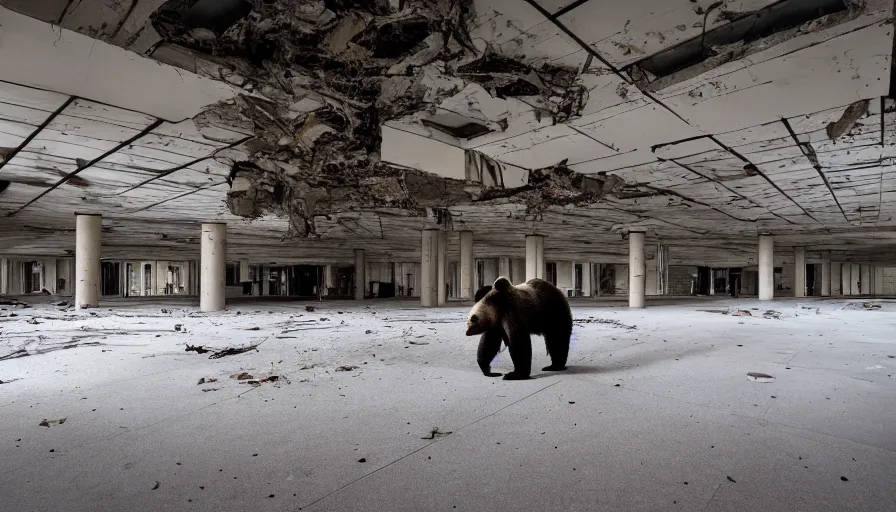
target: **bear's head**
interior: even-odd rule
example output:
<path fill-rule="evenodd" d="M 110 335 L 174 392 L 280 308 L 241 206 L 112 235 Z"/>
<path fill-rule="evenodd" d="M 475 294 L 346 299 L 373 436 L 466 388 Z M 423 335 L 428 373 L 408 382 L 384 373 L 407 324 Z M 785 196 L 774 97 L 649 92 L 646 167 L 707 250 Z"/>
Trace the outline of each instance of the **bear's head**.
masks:
<path fill-rule="evenodd" d="M 466 336 L 472 336 L 483 333 L 495 327 L 500 325 L 510 299 L 513 286 L 507 278 L 499 277 L 489 291 L 483 294 L 472 308 L 468 316 Z M 485 287 L 476 294 L 479 298 Z"/>

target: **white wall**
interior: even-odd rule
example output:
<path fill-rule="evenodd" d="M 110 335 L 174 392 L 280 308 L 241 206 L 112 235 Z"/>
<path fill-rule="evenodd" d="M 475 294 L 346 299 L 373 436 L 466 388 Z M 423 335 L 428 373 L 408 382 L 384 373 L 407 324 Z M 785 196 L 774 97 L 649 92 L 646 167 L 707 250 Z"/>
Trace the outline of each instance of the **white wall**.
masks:
<path fill-rule="evenodd" d="M 511 279 L 514 284 L 521 284 L 526 281 L 525 270 L 525 258 L 512 258 L 511 261 Z"/>
<path fill-rule="evenodd" d="M 572 289 L 574 284 L 573 277 L 573 262 L 567 261 L 553 261 L 556 265 L 557 279 L 556 286 L 562 290 Z"/>
<path fill-rule="evenodd" d="M 659 277 L 660 277 L 657 266 L 658 262 L 656 255 L 645 254 L 646 260 L 646 279 L 645 294 L 649 296 L 652 295 L 659 295 Z"/>
<path fill-rule="evenodd" d="M 842 285 L 841 270 L 843 266 L 841 262 L 831 262 L 831 296 L 838 296 L 842 294 Z"/>

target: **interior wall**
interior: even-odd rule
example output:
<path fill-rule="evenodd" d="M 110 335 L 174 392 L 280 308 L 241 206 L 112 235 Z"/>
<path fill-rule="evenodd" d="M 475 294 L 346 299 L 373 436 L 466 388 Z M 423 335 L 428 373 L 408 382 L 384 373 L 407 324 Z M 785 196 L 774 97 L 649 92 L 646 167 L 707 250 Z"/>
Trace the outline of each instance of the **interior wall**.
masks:
<path fill-rule="evenodd" d="M 521 284 L 526 281 L 526 277 L 525 273 L 526 271 L 525 262 L 525 258 L 511 258 L 511 281 L 515 284 Z"/>
<path fill-rule="evenodd" d="M 690 295 L 693 291 L 693 285 L 696 278 L 697 270 L 697 266 L 668 266 L 669 275 L 668 284 L 668 294 L 675 296 L 685 296 Z"/>

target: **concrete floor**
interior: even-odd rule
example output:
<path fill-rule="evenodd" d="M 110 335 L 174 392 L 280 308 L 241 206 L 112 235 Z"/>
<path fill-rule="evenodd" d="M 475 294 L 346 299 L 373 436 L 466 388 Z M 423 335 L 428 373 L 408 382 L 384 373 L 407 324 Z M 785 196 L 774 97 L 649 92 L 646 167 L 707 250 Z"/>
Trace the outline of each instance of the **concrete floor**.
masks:
<path fill-rule="evenodd" d="M 242 303 L 221 314 L 202 315 L 189 306 L 143 300 L 81 314 L 46 305 L 0 311 L 0 356 L 22 350 L 30 356 L 0 360 L 0 509 L 14 511 L 146 510 L 497 511 L 520 509 L 554 511 L 883 511 L 896 510 L 896 342 L 893 338 L 896 304 L 883 301 L 878 311 L 844 300 L 777 300 L 772 303 L 728 299 L 657 303 L 642 312 L 575 301 L 574 316 L 581 321 L 574 332 L 569 371 L 515 383 L 483 377 L 475 364 L 476 339 L 463 337 L 465 306 L 422 311 L 411 302 L 323 303 L 312 313 L 301 303 Z M 215 359 L 184 350 L 185 343 L 215 348 L 260 343 L 255 351 Z M 256 387 L 229 377 L 243 372 L 281 377 Z M 540 338 L 534 338 L 534 369 L 548 364 Z M 509 359 L 504 351 L 493 364 L 496 371 L 509 371 Z M 774 382 L 752 382 L 748 371 L 774 375 Z M 753 316 L 731 316 L 743 308 Z M 773 307 L 779 318 L 762 316 Z M 198 385 L 199 378 L 218 380 Z"/>

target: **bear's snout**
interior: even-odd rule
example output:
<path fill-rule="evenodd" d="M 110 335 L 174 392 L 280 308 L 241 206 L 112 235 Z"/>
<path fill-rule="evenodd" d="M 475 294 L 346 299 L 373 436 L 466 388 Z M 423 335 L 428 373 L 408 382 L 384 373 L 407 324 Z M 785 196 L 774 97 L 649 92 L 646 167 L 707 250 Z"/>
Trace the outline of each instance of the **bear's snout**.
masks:
<path fill-rule="evenodd" d="M 468 321 L 467 326 L 466 336 L 473 336 L 479 334 L 485 331 L 478 325 L 472 322 Z"/>

